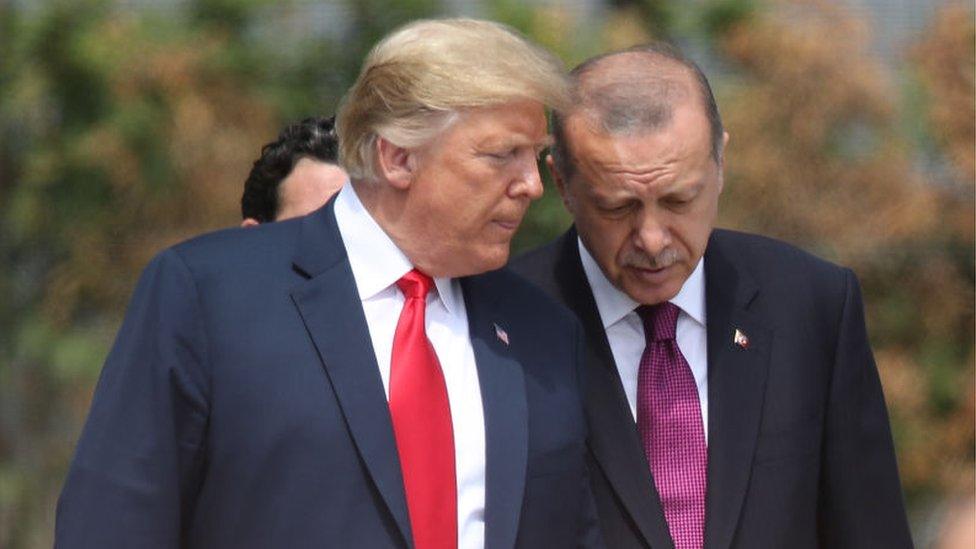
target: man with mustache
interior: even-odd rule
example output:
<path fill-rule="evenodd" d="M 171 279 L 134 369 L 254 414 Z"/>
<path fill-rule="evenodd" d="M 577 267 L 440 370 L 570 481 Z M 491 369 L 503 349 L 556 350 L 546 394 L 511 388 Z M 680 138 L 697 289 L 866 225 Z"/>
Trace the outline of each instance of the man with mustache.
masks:
<path fill-rule="evenodd" d="M 859 286 L 854 274 L 783 243 L 753 235 L 713 229 L 723 182 L 724 153 L 728 138 L 706 78 L 694 63 L 663 43 L 603 55 L 585 62 L 572 72 L 573 107 L 553 119 L 555 146 L 548 163 L 564 202 L 574 219 L 574 227 L 554 242 L 515 261 L 515 268 L 575 311 L 584 323 L 588 345 L 586 410 L 590 427 L 590 472 L 602 530 L 608 546 L 620 548 L 889 547 L 911 547 L 883 395 L 866 334 Z"/>
<path fill-rule="evenodd" d="M 585 428 L 580 383 L 582 332 L 576 319 L 529 283 L 505 270 L 510 241 L 530 202 L 543 193 L 536 158 L 548 142 L 544 108 L 567 104 L 566 77 L 553 57 L 502 24 L 467 19 L 414 22 L 392 33 L 373 49 L 337 114 L 340 158 L 352 181 L 321 209 L 305 217 L 205 235 L 164 251 L 146 269 L 103 373 L 59 503 L 56 531 L 57 547 L 130 547 L 273 548 L 326 547 L 431 549 L 592 546 L 599 543 L 585 464 Z"/>

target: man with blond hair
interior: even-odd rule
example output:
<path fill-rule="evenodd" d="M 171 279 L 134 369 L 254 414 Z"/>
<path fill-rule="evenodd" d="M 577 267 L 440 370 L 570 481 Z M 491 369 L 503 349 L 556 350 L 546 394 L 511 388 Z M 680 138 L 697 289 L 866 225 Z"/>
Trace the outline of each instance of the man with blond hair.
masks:
<path fill-rule="evenodd" d="M 164 251 L 146 269 L 103 373 L 59 504 L 56 535 L 58 547 L 416 547 L 421 549 L 589 546 L 599 544 L 584 458 L 586 432 L 580 394 L 581 330 L 573 317 L 524 281 L 499 268 L 507 262 L 510 241 L 530 202 L 543 193 L 535 159 L 548 140 L 543 109 L 567 104 L 566 80 L 554 58 L 504 26 L 476 20 L 417 21 L 398 30 L 376 45 L 337 114 L 342 161 L 352 180 L 325 207 L 307 217 L 202 236 Z"/>

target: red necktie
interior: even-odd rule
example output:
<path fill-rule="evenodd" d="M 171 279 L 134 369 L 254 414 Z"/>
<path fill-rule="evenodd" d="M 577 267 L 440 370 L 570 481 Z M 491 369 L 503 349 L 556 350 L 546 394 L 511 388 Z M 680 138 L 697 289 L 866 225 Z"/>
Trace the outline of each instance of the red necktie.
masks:
<path fill-rule="evenodd" d="M 707 450 L 696 383 L 689 365 L 679 349 L 675 339 L 678 307 L 671 303 L 667 302 L 652 306 L 642 306 L 636 309 L 644 324 L 646 345 L 639 367 L 638 386 L 637 424 L 668 525 L 676 549 L 699 549 L 703 546 L 706 503 Z"/>
<path fill-rule="evenodd" d="M 389 405 L 402 471 L 414 543 L 416 549 L 452 549 L 457 547 L 457 511 L 455 457 L 452 422 L 446 385 L 437 356 L 425 332 L 426 296 L 433 283 L 430 277 L 413 269 L 396 283 L 406 299 L 395 331 L 391 363 Z"/>

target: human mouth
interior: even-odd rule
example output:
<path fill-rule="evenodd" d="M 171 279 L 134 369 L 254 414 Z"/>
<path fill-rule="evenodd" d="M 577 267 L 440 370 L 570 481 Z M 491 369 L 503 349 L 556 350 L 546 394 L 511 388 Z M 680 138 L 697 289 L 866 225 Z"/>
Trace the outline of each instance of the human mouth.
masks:
<path fill-rule="evenodd" d="M 658 284 L 669 278 L 672 265 L 654 268 L 648 268 L 633 266 L 628 266 L 628 268 L 636 278 L 649 284 Z"/>
<path fill-rule="evenodd" d="M 631 275 L 643 284 L 650 285 L 661 285 L 672 277 L 672 269 L 678 262 L 678 254 L 674 250 L 669 248 L 654 256 L 646 256 L 642 254 L 634 254 L 624 259 L 623 266 Z"/>
<path fill-rule="evenodd" d="M 496 217 L 492 219 L 492 224 L 506 232 L 515 232 L 519 227 L 524 217 L 524 212 L 514 211 L 516 212 L 509 212 L 501 213 Z"/>
<path fill-rule="evenodd" d="M 506 231 L 514 232 L 519 226 L 519 221 L 510 221 L 496 220 L 492 223 Z"/>

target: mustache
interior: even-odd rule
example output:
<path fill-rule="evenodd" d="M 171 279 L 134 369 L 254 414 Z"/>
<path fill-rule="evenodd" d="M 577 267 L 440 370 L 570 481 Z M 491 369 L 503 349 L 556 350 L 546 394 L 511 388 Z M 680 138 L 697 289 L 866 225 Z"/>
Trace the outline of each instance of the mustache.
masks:
<path fill-rule="evenodd" d="M 677 262 L 679 258 L 678 251 L 672 248 L 667 248 L 655 255 L 651 256 L 637 250 L 630 250 L 622 257 L 622 264 L 626 267 L 655 270 L 669 267 Z"/>

